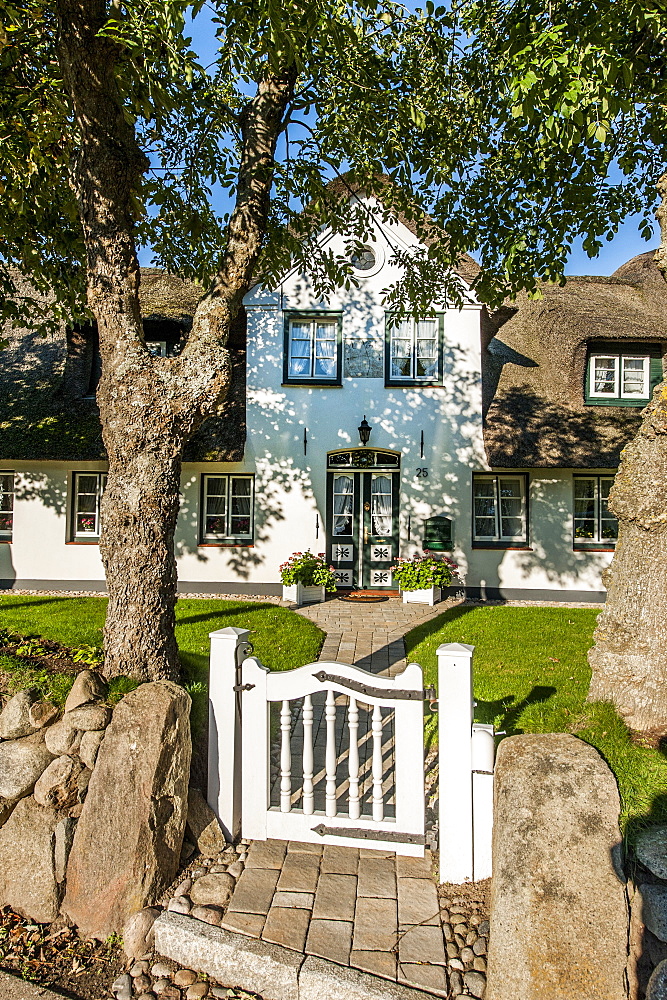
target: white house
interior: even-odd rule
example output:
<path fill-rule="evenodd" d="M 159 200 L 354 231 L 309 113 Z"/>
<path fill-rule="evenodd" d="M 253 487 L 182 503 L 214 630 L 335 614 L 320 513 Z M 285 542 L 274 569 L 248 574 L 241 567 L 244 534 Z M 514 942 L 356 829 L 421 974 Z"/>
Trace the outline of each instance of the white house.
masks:
<path fill-rule="evenodd" d="M 647 254 L 634 259 L 609 278 L 572 278 L 564 289 L 548 286 L 540 302 L 523 298 L 490 316 L 469 291 L 462 310 L 434 302 L 426 318 L 395 323 L 383 306 L 382 290 L 398 278 L 391 254 L 416 244 L 409 225 L 377 223 L 373 239 L 354 263 L 358 287 L 318 300 L 306 275 L 290 272 L 277 288 L 254 287 L 232 338 L 235 361 L 234 387 L 220 417 L 210 419 L 189 446 L 183 468 L 182 507 L 175 541 L 182 592 L 278 593 L 280 564 L 294 551 L 327 552 L 341 586 L 392 590 L 392 561 L 426 548 L 453 555 L 469 596 L 597 601 L 603 598 L 601 572 L 611 559 L 617 527 L 605 503 L 622 446 L 633 436 L 653 384 L 660 380 L 667 337 L 665 284 Z M 0 427 L 0 584 L 3 588 L 104 589 L 98 546 L 99 506 L 106 468 L 93 395 L 97 366 L 93 328 L 37 339 L 29 334 L 13 334 L 0 379 L 3 412 Z M 200 290 L 185 282 L 150 269 L 143 274 L 142 300 L 147 340 L 160 354 L 176 353 L 186 333 Z M 476 266 L 468 258 L 460 272 L 465 290 Z"/>

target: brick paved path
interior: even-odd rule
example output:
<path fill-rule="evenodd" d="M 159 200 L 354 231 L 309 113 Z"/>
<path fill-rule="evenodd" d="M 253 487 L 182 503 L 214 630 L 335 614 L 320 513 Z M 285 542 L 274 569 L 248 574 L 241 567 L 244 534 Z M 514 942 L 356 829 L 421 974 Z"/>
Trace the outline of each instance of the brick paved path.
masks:
<path fill-rule="evenodd" d="M 425 859 L 404 858 L 387 851 L 360 850 L 280 841 L 253 842 L 221 927 L 351 967 L 447 997 L 446 944 L 442 922 L 429 851 Z"/>

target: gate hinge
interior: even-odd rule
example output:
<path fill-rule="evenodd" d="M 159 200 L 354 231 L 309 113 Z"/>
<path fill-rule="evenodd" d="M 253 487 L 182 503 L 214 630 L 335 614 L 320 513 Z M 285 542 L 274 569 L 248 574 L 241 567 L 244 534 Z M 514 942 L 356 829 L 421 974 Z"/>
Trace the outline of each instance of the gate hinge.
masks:
<path fill-rule="evenodd" d="M 256 685 L 249 683 L 241 684 L 234 685 L 233 689 L 235 692 L 242 691 L 248 691 L 254 688 Z"/>

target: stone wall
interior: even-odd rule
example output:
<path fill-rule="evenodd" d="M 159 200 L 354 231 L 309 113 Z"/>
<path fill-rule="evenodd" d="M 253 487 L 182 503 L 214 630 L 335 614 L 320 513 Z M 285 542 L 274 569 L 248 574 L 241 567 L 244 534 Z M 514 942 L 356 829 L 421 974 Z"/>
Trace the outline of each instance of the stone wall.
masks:
<path fill-rule="evenodd" d="M 64 915 L 87 936 L 104 939 L 114 932 L 121 933 L 129 917 L 157 898 L 173 880 L 177 872 L 186 821 L 191 745 L 189 723 L 190 698 L 180 686 L 167 682 L 145 683 L 122 699 L 113 710 L 106 702 L 106 684 L 97 672 L 85 669 L 77 677 L 62 712 L 27 689 L 11 697 L 0 714 L 0 906 L 8 906 L 28 918 L 44 924 Z"/>

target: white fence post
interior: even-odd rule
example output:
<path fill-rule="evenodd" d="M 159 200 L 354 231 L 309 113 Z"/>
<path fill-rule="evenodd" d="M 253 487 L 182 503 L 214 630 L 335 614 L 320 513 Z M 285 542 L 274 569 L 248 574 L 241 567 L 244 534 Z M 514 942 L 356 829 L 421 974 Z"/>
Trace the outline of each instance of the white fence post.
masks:
<path fill-rule="evenodd" d="M 479 881 L 492 876 L 492 846 L 495 744 L 494 735 L 494 726 L 486 724 L 472 724 L 472 785 L 473 807 L 473 860 L 474 880 Z"/>
<path fill-rule="evenodd" d="M 440 645 L 437 650 L 438 668 L 439 796 L 439 853 L 440 881 L 457 884 L 472 880 L 474 876 L 473 855 L 472 738 L 473 705 L 472 700 L 472 659 L 474 647 L 466 644 L 451 643 Z"/>
<path fill-rule="evenodd" d="M 241 672 L 240 667 L 245 647 L 250 630 L 228 627 L 210 633 L 209 708 L 208 784 L 207 793 L 208 803 L 217 816 L 227 839 L 232 840 L 239 835 L 241 824 L 241 790 L 242 776 L 240 692 L 233 689 L 240 683 Z"/>

